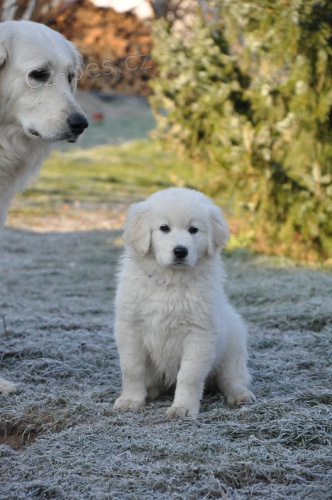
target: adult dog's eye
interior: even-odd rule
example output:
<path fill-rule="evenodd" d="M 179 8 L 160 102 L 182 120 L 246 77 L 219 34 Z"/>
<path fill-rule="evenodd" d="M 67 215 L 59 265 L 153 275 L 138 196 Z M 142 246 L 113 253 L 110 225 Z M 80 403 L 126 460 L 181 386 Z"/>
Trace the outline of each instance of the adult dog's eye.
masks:
<path fill-rule="evenodd" d="M 69 72 L 68 76 L 68 80 L 70 84 L 71 84 L 75 76 L 73 72 Z"/>
<path fill-rule="evenodd" d="M 165 224 L 164 224 L 160 226 L 160 230 L 165 233 L 169 233 L 170 231 L 171 230 L 169 226 Z"/>
<path fill-rule="evenodd" d="M 29 78 L 31 78 L 39 82 L 47 82 L 50 77 L 50 73 L 48 70 L 44 69 L 37 69 L 39 70 L 34 70 L 29 73 Z"/>
<path fill-rule="evenodd" d="M 194 226 L 190 226 L 188 231 L 189 231 L 190 234 L 196 234 L 198 232 L 198 228 Z"/>

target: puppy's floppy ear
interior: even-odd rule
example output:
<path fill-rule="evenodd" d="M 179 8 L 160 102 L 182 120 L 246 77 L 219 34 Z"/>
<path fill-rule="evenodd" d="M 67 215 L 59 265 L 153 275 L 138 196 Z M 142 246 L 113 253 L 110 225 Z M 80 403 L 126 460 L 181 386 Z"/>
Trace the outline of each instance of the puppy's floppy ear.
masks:
<path fill-rule="evenodd" d="M 0 28 L 0 70 L 1 70 L 3 66 L 4 66 L 8 59 L 8 51 L 11 41 L 11 37 L 6 28 L 2 26 L 2 28 Z"/>
<path fill-rule="evenodd" d="M 127 219 L 123 227 L 124 228 L 123 239 L 126 245 L 133 247 L 141 256 L 143 256 L 148 253 L 150 247 L 151 237 L 151 231 L 149 225 L 149 205 L 145 202 L 140 202 L 130 206 L 128 212 Z"/>
<path fill-rule="evenodd" d="M 220 208 L 213 204 L 209 209 L 209 218 L 210 226 L 208 248 L 207 252 L 209 256 L 213 256 L 215 252 L 219 249 L 223 248 L 227 243 L 229 239 L 229 229 L 227 224 L 223 216 Z"/>

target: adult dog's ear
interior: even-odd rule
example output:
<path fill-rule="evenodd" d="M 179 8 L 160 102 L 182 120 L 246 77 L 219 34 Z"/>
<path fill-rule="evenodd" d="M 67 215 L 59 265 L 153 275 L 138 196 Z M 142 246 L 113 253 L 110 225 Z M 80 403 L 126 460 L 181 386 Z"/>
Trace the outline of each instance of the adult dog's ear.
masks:
<path fill-rule="evenodd" d="M 71 83 L 73 91 L 73 93 L 75 93 L 79 79 L 82 77 L 83 67 L 83 59 L 80 54 L 77 48 L 72 43 L 67 40 L 66 41 L 67 43 L 70 48 L 72 56 L 73 69 L 74 73 L 74 77 Z"/>
<path fill-rule="evenodd" d="M 5 63 L 7 59 L 7 51 L 3 42 L 0 37 L 0 70 Z"/>
<path fill-rule="evenodd" d="M 209 256 L 213 256 L 215 252 L 219 249 L 225 247 L 229 239 L 229 229 L 227 224 L 223 216 L 221 209 L 215 205 L 212 205 L 209 210 L 209 218 L 210 226 L 208 248 L 207 252 Z"/>
<path fill-rule="evenodd" d="M 142 256 L 148 253 L 150 247 L 151 237 L 151 231 L 149 225 L 149 208 L 146 202 L 140 202 L 129 207 L 127 219 L 124 225 L 124 230 L 123 237 L 125 244 L 132 247 Z"/>

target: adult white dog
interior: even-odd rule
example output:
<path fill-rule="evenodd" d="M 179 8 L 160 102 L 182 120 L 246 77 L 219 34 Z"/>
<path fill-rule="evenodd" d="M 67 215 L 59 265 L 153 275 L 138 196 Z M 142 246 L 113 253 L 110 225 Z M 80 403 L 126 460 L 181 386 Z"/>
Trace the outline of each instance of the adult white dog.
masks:
<path fill-rule="evenodd" d="M 250 377 L 247 367 L 246 328 L 242 320 L 227 300 L 223 288 L 224 274 L 219 252 L 228 240 L 229 232 L 221 211 L 209 198 L 197 191 L 181 188 L 171 188 L 154 194 L 146 200 L 130 207 L 124 230 L 125 253 L 122 259 L 116 301 L 115 339 L 119 351 L 123 382 L 123 392 L 113 405 L 119 411 L 136 411 L 144 406 L 147 398 L 154 399 L 169 386 L 176 384 L 174 402 L 167 412 L 167 417 L 196 417 L 199 412 L 200 401 L 205 384 L 214 384 L 225 395 L 229 405 L 233 407 L 254 401 L 255 397 L 249 389 Z"/>
<path fill-rule="evenodd" d="M 69 142 L 76 142 L 79 136 L 88 125 L 87 119 L 73 95 L 77 83 L 76 73 L 80 66 L 80 56 L 75 47 L 60 34 L 43 25 L 28 21 L 8 21 L 0 24 L 0 226 L 4 224 L 10 202 L 16 191 L 24 187 L 29 179 L 38 173 L 40 166 L 49 154 L 54 142 L 65 140 Z"/>
<path fill-rule="evenodd" d="M 76 75 L 81 63 L 79 54 L 75 47 L 60 34 L 43 25 L 27 21 L 10 21 L 0 23 L 0 227 L 4 224 L 10 202 L 16 192 L 24 187 L 29 179 L 37 174 L 41 165 L 48 155 L 54 143 L 63 140 L 74 143 L 88 125 L 86 117 L 74 97 L 77 79 Z M 10 392 L 15 387 L 10 383 L 0 378 L 0 392 Z"/>

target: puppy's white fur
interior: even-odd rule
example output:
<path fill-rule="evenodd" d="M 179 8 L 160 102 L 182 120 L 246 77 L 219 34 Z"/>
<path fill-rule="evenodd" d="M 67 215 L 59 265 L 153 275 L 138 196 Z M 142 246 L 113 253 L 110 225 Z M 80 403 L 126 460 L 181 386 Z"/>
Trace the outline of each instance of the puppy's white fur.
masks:
<path fill-rule="evenodd" d="M 67 120 L 70 114 L 77 113 L 85 119 L 84 114 L 73 95 L 76 85 L 77 79 L 70 80 L 80 66 L 80 57 L 75 47 L 60 34 L 43 25 L 28 21 L 10 21 L 0 23 L 0 227 L 4 224 L 10 202 L 16 191 L 24 187 L 29 179 L 37 174 L 42 163 L 49 154 L 54 142 L 64 140 L 75 142 L 78 136 L 71 131 Z M 30 75 L 39 70 L 49 70 L 50 77 L 44 82 L 34 80 Z"/>
<path fill-rule="evenodd" d="M 76 141 L 79 134 L 73 133 L 67 120 L 71 114 L 76 113 L 86 120 L 85 116 L 73 95 L 76 87 L 75 71 L 77 71 L 81 63 L 80 57 L 75 47 L 60 34 L 43 25 L 27 21 L 11 21 L 0 23 L 0 228 L 5 222 L 10 202 L 17 191 L 23 188 L 31 177 L 37 174 L 42 163 L 49 154 L 54 142 L 61 140 Z M 41 70 L 49 71 L 50 76 L 46 82 L 37 82 L 28 75 Z M 0 393 L 8 393 L 15 391 L 15 385 L 0 377 Z M 73 75 L 73 81 L 69 81 Z"/>
<path fill-rule="evenodd" d="M 168 417 L 198 416 L 200 402 L 205 384 L 215 385 L 224 393 L 230 406 L 235 406 L 254 401 L 255 397 L 248 388 L 250 377 L 247 367 L 246 328 L 242 320 L 227 300 L 223 289 L 224 273 L 219 252 L 228 240 L 228 228 L 220 209 L 206 196 L 196 191 L 182 188 L 172 188 L 154 194 L 145 201 L 130 207 L 124 230 L 125 253 L 121 262 L 116 302 L 115 336 L 120 358 L 123 382 L 123 393 L 115 402 L 115 408 L 122 411 L 136 411 L 145 405 L 147 398 L 154 399 L 169 386 L 176 385 L 174 402 L 167 412 Z M 179 247 L 182 258 L 177 257 Z"/>

